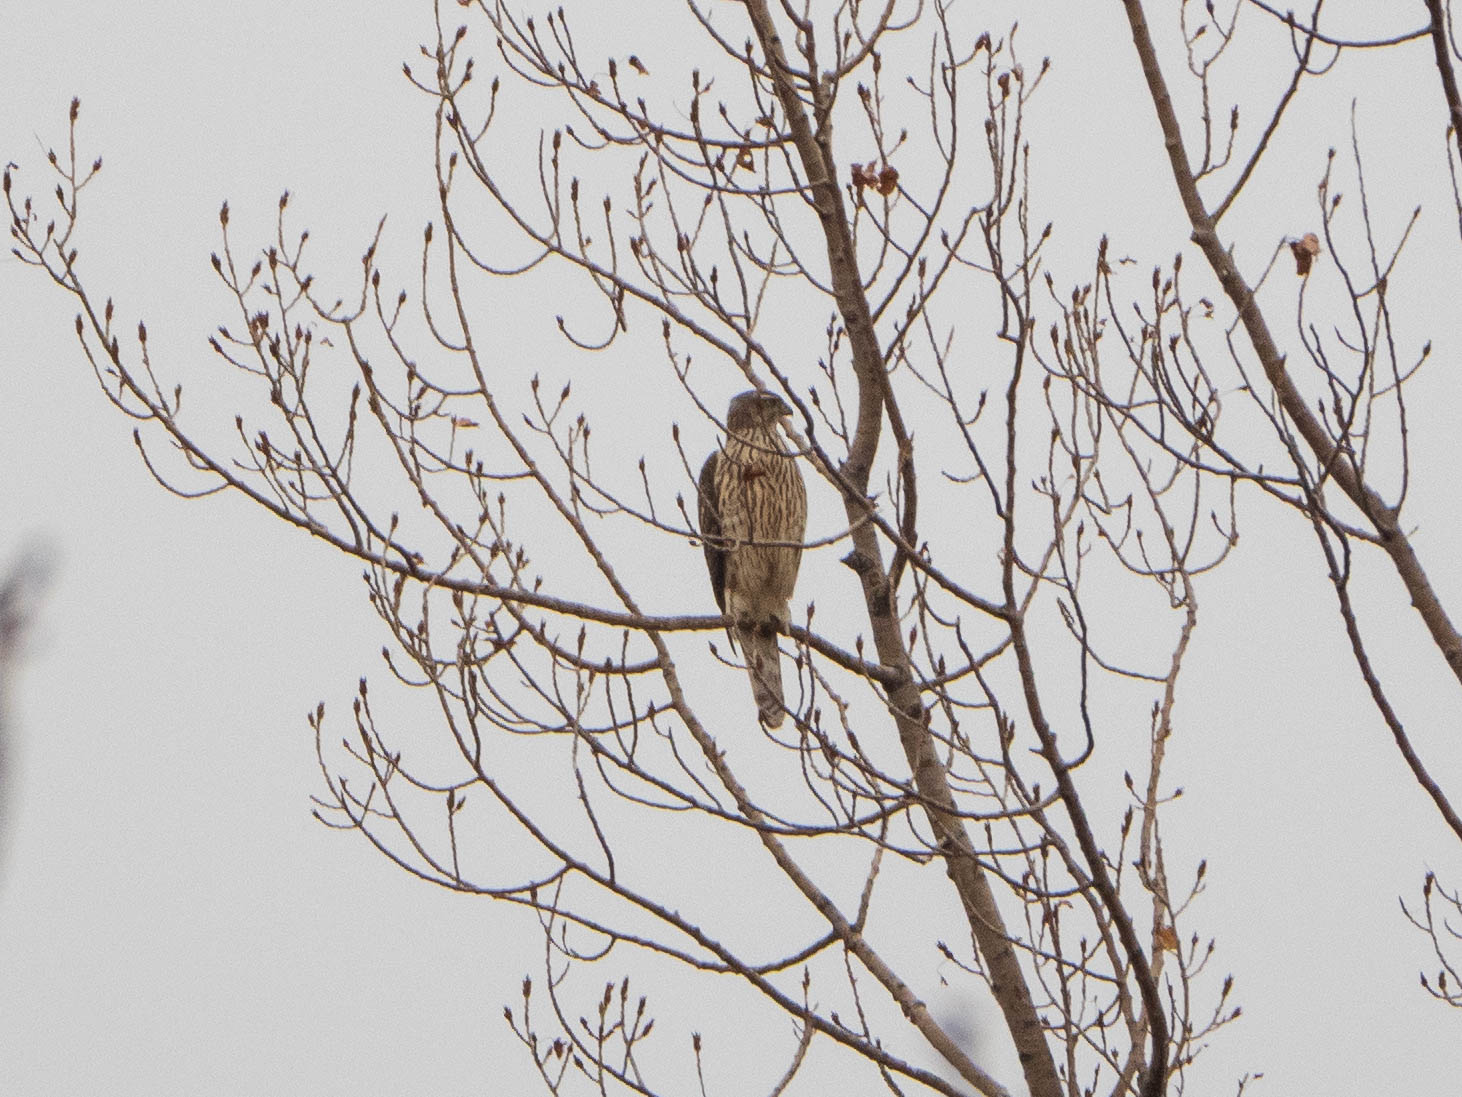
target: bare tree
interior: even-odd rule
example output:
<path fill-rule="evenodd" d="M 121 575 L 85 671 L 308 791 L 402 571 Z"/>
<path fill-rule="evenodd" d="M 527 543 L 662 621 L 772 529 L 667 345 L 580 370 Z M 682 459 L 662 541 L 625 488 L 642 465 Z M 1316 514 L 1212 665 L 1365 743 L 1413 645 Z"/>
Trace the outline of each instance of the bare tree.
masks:
<path fill-rule="evenodd" d="M 77 298 L 80 345 L 160 483 L 184 496 L 232 489 L 363 565 L 392 677 L 432 699 L 439 723 L 430 734 L 387 718 L 362 677 L 348 735 L 321 708 L 313 714 L 323 785 L 318 814 L 428 882 L 527 910 L 544 928 L 544 968 L 505 1014 L 550 1091 L 680 1092 L 705 1064 L 651 1046 L 651 1006 L 630 988 L 668 967 L 793 1025 L 765 1084 L 778 1094 L 814 1060 L 881 1079 L 895 1092 L 1155 1095 L 1183 1090 L 1200 1050 L 1238 1011 L 1191 909 L 1206 866 L 1165 863 L 1161 826 L 1180 678 L 1198 620 L 1197 580 L 1231 555 L 1240 492 L 1277 499 L 1314 530 L 1359 670 L 1408 767 L 1460 839 L 1462 823 L 1410 740 L 1352 609 L 1353 555 L 1371 545 L 1389 559 L 1446 663 L 1462 678 L 1462 647 L 1400 516 L 1410 475 L 1405 389 L 1427 356 L 1395 336 L 1388 281 L 1406 238 L 1378 244 L 1363 193 L 1360 225 L 1341 224 L 1330 166 L 1319 184 L 1318 232 L 1264 245 L 1267 265 L 1245 273 L 1221 227 L 1283 127 L 1286 109 L 1342 52 L 1433 44 L 1445 104 L 1461 119 L 1441 2 L 1416 33 L 1347 40 L 1255 1 L 1183 5 L 1167 33 L 1185 52 L 1161 59 L 1138 0 L 1123 3 L 1203 277 L 1175 261 L 1132 284 L 1104 241 L 1088 284 L 1057 286 L 1026 127 L 1047 66 L 943 0 L 686 4 L 698 55 L 602 58 L 562 8 L 535 18 L 486 0 L 439 32 L 405 74 L 434 103 L 439 204 L 410 290 L 391 285 L 375 243 L 350 294 L 322 289 L 281 198 L 274 241 L 256 249 L 236 245 L 225 204 L 214 266 L 238 313 L 209 339 L 221 363 L 251 383 L 230 433 L 191 418 L 153 360 L 143 324 L 124 342 L 113 304 L 84 283 L 76 238 L 80 197 L 100 168 L 77 150 L 75 102 L 52 214 L 5 183 L 17 253 Z M 700 568 L 696 470 L 724 432 L 726 399 L 747 387 L 775 392 L 794 409 L 791 438 L 812 505 L 794 621 L 783 628 L 786 719 L 761 726 L 708 589 L 691 605 L 665 572 Z M 1223 62 L 1243 33 L 1292 42 L 1293 79 L 1256 129 L 1221 107 Z M 998 1008 L 1012 1057 L 929 1009 L 908 955 L 934 949 Z M 523 372 L 509 351 L 514 303 L 568 286 L 550 343 L 568 383 Z M 1455 969 L 1429 877 L 1421 925 L 1446 970 L 1434 992 L 1456 1005 Z M 1306 287 L 1322 261 L 1344 282 L 1344 305 L 1312 321 Z M 666 869 L 706 859 L 736 883 L 730 904 Z M 552 119 L 526 157 L 512 127 L 528 115 Z M 1161 62 L 1187 70 L 1191 117 L 1176 105 Z M 1300 320 L 1287 353 L 1268 316 L 1289 307 Z"/>

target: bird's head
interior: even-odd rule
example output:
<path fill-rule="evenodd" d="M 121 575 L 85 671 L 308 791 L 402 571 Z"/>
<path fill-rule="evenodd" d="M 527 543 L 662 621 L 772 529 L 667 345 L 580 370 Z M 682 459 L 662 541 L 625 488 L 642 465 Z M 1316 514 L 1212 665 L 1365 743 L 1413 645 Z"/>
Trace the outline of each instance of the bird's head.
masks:
<path fill-rule="evenodd" d="M 773 428 L 779 420 L 792 414 L 792 410 L 781 397 L 773 393 L 752 390 L 740 394 L 733 398 L 728 409 L 726 423 L 728 430 L 739 433 L 751 430 Z"/>

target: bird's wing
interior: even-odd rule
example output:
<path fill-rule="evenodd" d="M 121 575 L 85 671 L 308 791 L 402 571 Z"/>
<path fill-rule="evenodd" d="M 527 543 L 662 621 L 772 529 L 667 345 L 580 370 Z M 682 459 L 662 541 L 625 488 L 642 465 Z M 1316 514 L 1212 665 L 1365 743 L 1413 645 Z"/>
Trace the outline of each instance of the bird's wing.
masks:
<path fill-rule="evenodd" d="M 716 541 L 723 530 L 718 511 L 717 486 L 717 470 L 721 455 L 719 449 L 712 452 L 703 465 L 698 482 L 698 515 L 703 548 L 715 600 L 721 611 L 725 613 L 725 584 L 727 549 Z"/>

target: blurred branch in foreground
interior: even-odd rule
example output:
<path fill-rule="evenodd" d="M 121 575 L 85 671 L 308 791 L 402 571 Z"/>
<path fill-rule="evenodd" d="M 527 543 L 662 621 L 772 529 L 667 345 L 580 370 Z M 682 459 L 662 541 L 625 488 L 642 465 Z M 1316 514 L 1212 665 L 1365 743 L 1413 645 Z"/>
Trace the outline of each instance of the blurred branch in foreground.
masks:
<path fill-rule="evenodd" d="M 10 696 L 11 675 L 20 657 L 27 630 L 36 613 L 37 603 L 50 575 L 49 555 L 39 546 L 31 546 L 8 569 L 0 586 L 0 868 L 3 868 L 4 843 L 8 829 L 13 773 L 13 752 L 11 744 Z"/>

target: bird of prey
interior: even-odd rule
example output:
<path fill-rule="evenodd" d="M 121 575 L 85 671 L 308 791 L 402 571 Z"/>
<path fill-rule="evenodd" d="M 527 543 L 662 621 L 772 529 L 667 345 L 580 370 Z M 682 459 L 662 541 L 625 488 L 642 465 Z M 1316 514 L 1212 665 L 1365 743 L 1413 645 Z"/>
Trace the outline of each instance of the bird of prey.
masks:
<path fill-rule="evenodd" d="M 704 551 L 715 599 L 723 614 L 732 620 L 732 638 L 742 649 L 761 723 L 772 728 L 780 726 L 785 714 L 777 633 L 789 624 L 789 605 L 798 572 L 806 523 L 806 494 L 802 476 L 777 427 L 792 411 L 778 395 L 750 390 L 732 399 L 726 418 L 727 436 L 722 446 L 708 457 L 699 476 L 699 519 Z"/>

